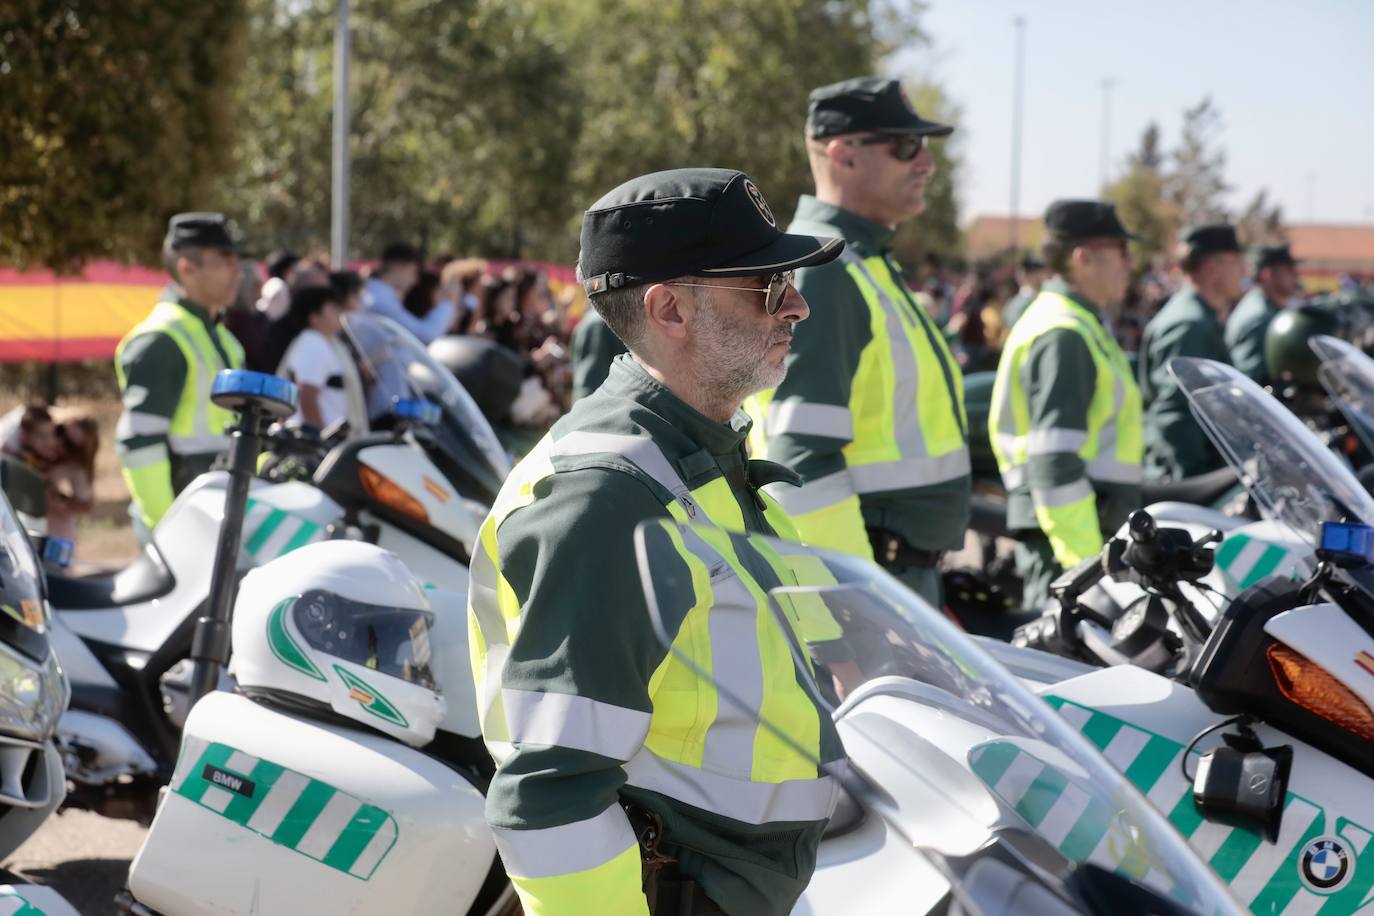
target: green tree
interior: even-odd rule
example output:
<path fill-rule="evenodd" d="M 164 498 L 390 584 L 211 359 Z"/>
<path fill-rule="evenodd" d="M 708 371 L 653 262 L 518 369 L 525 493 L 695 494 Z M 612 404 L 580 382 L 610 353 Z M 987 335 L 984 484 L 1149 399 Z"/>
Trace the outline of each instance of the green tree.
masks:
<path fill-rule="evenodd" d="M 1104 197 L 1115 204 L 1123 224 L 1140 239 L 1131 245 L 1136 265 L 1143 270 L 1154 256 L 1168 251 L 1178 232 L 1180 217 L 1177 207 L 1165 194 L 1166 178 L 1162 171 L 1164 158 L 1160 148 L 1160 133 L 1157 125 L 1150 123 L 1142 134 L 1139 148 L 1129 158 L 1125 175 L 1105 188 Z"/>
<path fill-rule="evenodd" d="M 1198 225 L 1225 220 L 1228 216 L 1222 199 L 1231 188 L 1225 180 L 1226 154 L 1214 145 L 1221 127 L 1221 116 L 1209 97 L 1204 97 L 1197 105 L 1185 110 L 1180 144 L 1171 155 L 1173 167 L 1165 183 L 1165 195 L 1177 210 L 1184 225 Z"/>
<path fill-rule="evenodd" d="M 947 138 L 927 142 L 937 169 L 926 189 L 926 210 L 900 228 L 894 240 L 894 254 L 907 266 L 912 267 L 933 256 L 946 263 L 958 259 L 963 251 L 963 236 L 959 227 L 960 205 L 957 192 L 962 175 L 962 136 L 957 127 L 961 120 L 962 111 L 937 83 L 928 81 L 919 84 L 909 94 L 918 112 L 926 119 L 957 126 L 955 132 Z"/>
<path fill-rule="evenodd" d="M 228 89 L 238 68 L 244 24 L 243 0 L 205 0 L 192 4 L 167 4 L 158 0 L 122 0 L 118 3 L 91 3 L 78 0 L 9 0 L 0 9 L 0 137 L 5 137 L 0 175 L 0 262 L 21 267 L 37 264 L 70 271 L 89 258 L 154 260 L 170 213 L 204 207 L 225 165 L 233 121 Z"/>
<path fill-rule="evenodd" d="M 610 189 L 637 174 L 692 165 L 739 168 L 755 178 L 782 220 L 787 219 L 797 197 L 812 187 L 804 146 L 804 123 L 809 91 L 816 86 L 876 71 L 880 60 L 896 45 L 920 39 L 915 11 L 885 13 L 887 6 L 866 0 L 555 0 L 539 0 L 540 23 L 555 31 L 569 50 L 584 123 L 571 148 L 572 207 L 566 213 L 565 233 L 549 253 L 565 259 L 575 256 L 579 213 Z"/>
<path fill-rule="evenodd" d="M 579 116 L 561 49 L 545 34 L 529 27 L 531 13 L 520 1 L 359 0 L 352 9 L 351 252 L 354 257 L 373 257 L 389 240 L 408 239 L 433 253 L 471 251 L 516 256 L 529 253 L 563 230 L 568 206 L 566 145 L 575 134 Z M 329 236 L 333 13 L 332 0 L 252 0 L 252 51 L 241 89 L 245 119 L 235 151 L 236 178 L 225 191 L 226 206 L 236 202 L 265 247 L 324 248 Z"/>
<path fill-rule="evenodd" d="M 1279 244 L 1285 241 L 1287 237 L 1281 205 L 1270 202 L 1267 191 L 1261 188 L 1241 211 L 1236 221 L 1237 229 L 1242 245 L 1253 246 Z"/>

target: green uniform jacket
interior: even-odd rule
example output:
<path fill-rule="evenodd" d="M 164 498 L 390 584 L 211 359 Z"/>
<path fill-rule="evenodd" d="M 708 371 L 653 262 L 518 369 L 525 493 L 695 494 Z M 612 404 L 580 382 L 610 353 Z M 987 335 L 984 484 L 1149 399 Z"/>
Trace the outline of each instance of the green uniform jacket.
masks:
<path fill-rule="evenodd" d="M 217 454 L 178 455 L 168 447 L 168 427 L 183 395 L 188 369 L 183 352 L 167 333 L 144 333 L 130 340 L 122 351 L 120 361 L 125 380 L 122 399 L 125 414 L 130 417 L 161 418 L 162 423 L 122 423 L 116 430 L 117 445 L 123 455 L 151 447 L 165 449 L 170 475 L 171 497 L 177 495 L 197 477 L 211 469 Z M 181 296 L 176 302 L 203 323 L 223 368 L 241 368 L 242 357 L 225 351 L 216 330 L 217 324 L 206 310 Z M 133 499 L 146 509 L 155 508 L 154 523 L 172 500 L 165 494 L 132 494 Z"/>
<path fill-rule="evenodd" d="M 1234 366 L 1262 386 L 1270 383 L 1264 357 L 1264 344 L 1266 332 L 1270 322 L 1282 308 L 1268 299 L 1262 288 L 1256 285 L 1241 299 L 1228 318 L 1224 330 L 1224 339 Z"/>
<path fill-rule="evenodd" d="M 651 627 L 636 561 L 634 530 L 645 519 L 669 518 L 670 494 L 657 492 L 609 459 L 594 459 L 541 479 L 532 489 L 528 504 L 511 512 L 499 526 L 497 565 L 519 601 L 522 623 L 502 667 L 501 689 L 572 694 L 632 710 L 650 710 L 650 680 L 667 654 Z M 744 823 L 629 784 L 624 766 L 617 760 L 574 747 L 517 743 L 494 776 L 487 798 L 487 820 L 498 831 L 558 827 L 594 818 L 619 799 L 647 806 L 664 820 L 663 848 L 727 913 L 785 916 L 809 881 L 825 821 Z M 757 487 L 796 476 L 771 462 L 747 460 L 744 445 L 750 423 L 741 411 L 730 425 L 713 422 L 681 401 L 627 355 L 615 358 L 605 384 L 552 427 L 554 442 L 572 435 L 648 436 L 692 491 L 724 477 L 750 531 L 774 535 L 761 510 Z M 829 715 L 820 712 L 823 760 L 838 760 L 842 753 Z M 779 580 L 766 564 L 740 557 L 758 582 L 774 588 Z M 685 563 L 678 569 L 655 568 L 655 576 L 691 576 Z M 687 609 L 664 608 L 665 619 L 683 615 Z"/>
<path fill-rule="evenodd" d="M 1027 397 L 1031 430 L 1089 429 L 1089 412 L 1097 385 L 1097 367 L 1081 334 L 1067 328 L 1054 328 L 1036 337 L 1022 366 L 1022 385 Z M 1115 533 L 1140 502 L 1140 489 L 1138 485 L 1089 479 L 1082 458 L 1070 450 L 1031 455 L 1026 482 L 1008 493 L 1008 527 L 1013 530 L 1040 530 L 1030 489 L 1032 483 L 1041 489 L 1051 489 L 1088 478 L 1096 495 L 1100 532 L 1104 538 Z M 1075 294 L 1063 280 L 1049 280 L 1043 284 L 1044 291 L 1062 294 L 1100 320 L 1099 310 L 1093 303 Z"/>
<path fill-rule="evenodd" d="M 1003 309 L 1003 326 L 1008 333 L 1023 314 L 1035 298 L 1036 292 L 1023 287 L 1014 296 Z"/>
<path fill-rule="evenodd" d="M 1221 460 L 1192 416 L 1186 397 L 1166 368 L 1170 360 L 1180 356 L 1206 358 L 1229 364 L 1229 355 L 1216 313 L 1193 288 L 1185 288 L 1174 295 L 1146 326 L 1140 348 L 1139 382 L 1144 408 L 1144 429 L 1147 467 L 1174 479 L 1198 475 L 1221 467 Z"/>
<path fill-rule="evenodd" d="M 832 405 L 848 409 L 853 382 L 862 353 L 873 337 L 869 307 L 841 259 L 798 271 L 796 285 L 810 307 L 810 317 L 796 326 L 786 377 L 775 393 L 774 402 L 796 397 L 810 404 Z M 960 549 L 970 518 L 971 477 L 967 475 L 930 486 L 859 494 L 864 525 L 894 531 L 920 550 Z M 800 200 L 790 232 L 842 237 L 849 249 L 863 259 L 883 255 L 887 270 L 906 296 L 906 302 L 933 340 L 941 333 L 901 280 L 901 271 L 887 254 L 894 230 L 805 194 Z M 785 432 L 768 438 L 768 457 L 795 470 L 805 480 L 814 481 L 845 470 L 845 439 Z M 920 379 L 918 384 L 947 385 L 951 402 L 956 398 L 955 387 L 963 385 L 956 366 L 942 363 L 942 377 Z"/>
<path fill-rule="evenodd" d="M 594 391 L 606 380 L 613 358 L 628 351 L 624 344 L 590 305 L 574 331 L 571 342 L 571 352 L 573 375 L 573 400 L 580 400 Z"/>

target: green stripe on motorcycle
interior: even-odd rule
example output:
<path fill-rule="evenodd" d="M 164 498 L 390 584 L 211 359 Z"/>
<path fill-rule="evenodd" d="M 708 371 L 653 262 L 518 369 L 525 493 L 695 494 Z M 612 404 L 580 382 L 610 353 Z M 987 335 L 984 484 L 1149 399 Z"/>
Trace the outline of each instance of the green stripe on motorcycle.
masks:
<path fill-rule="evenodd" d="M 364 802 L 325 783 L 266 760 L 241 753 L 222 743 L 208 743 L 202 748 L 175 793 L 248 830 L 336 870 L 368 881 L 399 839 L 396 820 L 385 810 Z M 299 848 L 319 817 L 335 798 L 357 809 L 335 836 L 317 834 L 308 846 L 324 852 L 317 855 Z M 196 752 L 189 740 L 187 751 Z"/>
<path fill-rule="evenodd" d="M 320 529 L 320 526 L 314 523 L 302 520 L 300 527 L 284 546 L 279 556 L 289 553 L 309 543 Z"/>
<path fill-rule="evenodd" d="M 46 912 L 37 907 L 12 888 L 0 890 L 0 916 L 46 916 Z"/>
<path fill-rule="evenodd" d="M 1349 914 L 1361 908 L 1374 887 L 1374 867 L 1357 868 L 1348 884 L 1335 893 L 1323 895 L 1305 885 L 1300 878 L 1301 856 L 1308 843 L 1324 835 L 1337 835 L 1347 842 L 1352 854 L 1374 853 L 1368 845 L 1374 832 L 1343 818 L 1335 818 L 1335 829 L 1331 829 L 1325 811 L 1310 800 L 1289 792 L 1286 799 L 1281 848 L 1267 842 L 1255 831 L 1241 827 L 1229 827 L 1208 863 L 1254 913 L 1280 914 L 1292 903 L 1306 910 Z M 1105 735 L 1113 722 L 1121 729 L 1135 729 L 1150 737 L 1124 771 L 1126 777 L 1143 792 L 1150 792 L 1165 779 L 1176 779 L 1178 794 L 1162 808 L 1168 820 L 1191 842 L 1206 822 L 1193 801 L 1192 788 L 1175 769 L 1184 745 L 1111 716 L 1058 697 L 1046 696 L 1046 701 L 1057 710 L 1075 707 L 1082 722 L 1067 719 L 1085 734 Z M 1081 861 L 1093 849 L 1087 844 L 1107 828 L 1094 824 L 1075 829 L 1059 848 L 1067 857 Z M 1244 888 L 1235 885 L 1242 879 L 1248 879 Z M 1233 548 L 1236 555 L 1244 547 Z"/>
<path fill-rule="evenodd" d="M 262 548 L 279 527 L 288 517 L 286 512 L 277 509 L 273 509 L 245 543 L 245 550 L 256 557 L 257 552 Z"/>

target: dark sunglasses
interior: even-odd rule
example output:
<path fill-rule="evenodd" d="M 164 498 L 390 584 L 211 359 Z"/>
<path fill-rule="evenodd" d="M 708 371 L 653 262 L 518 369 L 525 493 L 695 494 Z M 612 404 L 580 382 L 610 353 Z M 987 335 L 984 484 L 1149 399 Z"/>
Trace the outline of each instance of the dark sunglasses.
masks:
<path fill-rule="evenodd" d="M 765 304 L 766 313 L 771 316 L 776 315 L 781 307 L 788 288 L 794 283 L 795 271 L 788 271 L 771 274 L 767 287 L 720 286 L 722 285 L 678 282 L 669 282 L 664 285 L 720 289 L 753 292 L 757 293 L 761 292 L 766 293 Z"/>
<path fill-rule="evenodd" d="M 920 153 L 925 145 L 925 138 L 921 135 L 902 134 L 898 135 L 880 135 L 846 141 L 849 145 L 858 146 L 881 145 L 889 145 L 893 157 L 902 162 L 908 162 L 914 160 Z"/>

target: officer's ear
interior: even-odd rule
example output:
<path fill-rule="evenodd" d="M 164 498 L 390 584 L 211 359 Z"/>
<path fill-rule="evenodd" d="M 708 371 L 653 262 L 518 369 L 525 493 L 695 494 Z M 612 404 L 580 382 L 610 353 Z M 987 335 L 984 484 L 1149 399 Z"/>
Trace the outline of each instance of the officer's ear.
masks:
<path fill-rule="evenodd" d="M 677 340 L 685 338 L 694 309 L 688 289 L 665 283 L 657 283 L 649 286 L 644 292 L 643 300 L 646 325 L 651 334 Z"/>
<path fill-rule="evenodd" d="M 826 151 L 827 157 L 840 166 L 847 169 L 852 169 L 856 167 L 856 147 L 839 138 L 833 138 L 826 143 Z"/>

